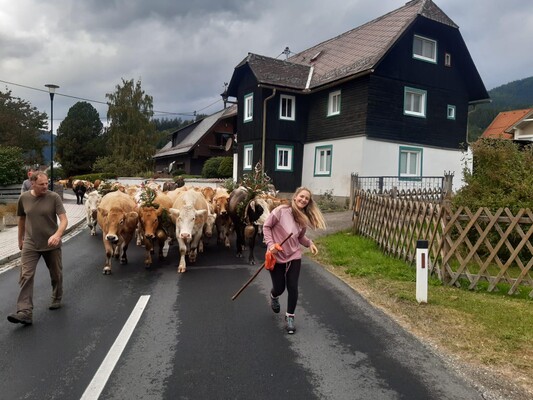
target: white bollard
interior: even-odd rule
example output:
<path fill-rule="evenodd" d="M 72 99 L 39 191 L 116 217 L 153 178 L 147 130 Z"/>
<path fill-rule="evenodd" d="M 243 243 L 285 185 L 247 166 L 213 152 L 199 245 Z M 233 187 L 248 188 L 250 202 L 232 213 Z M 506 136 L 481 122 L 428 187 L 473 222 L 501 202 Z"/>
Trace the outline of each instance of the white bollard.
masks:
<path fill-rule="evenodd" d="M 427 303 L 428 279 L 428 269 L 429 265 L 428 254 L 428 240 L 417 240 L 416 261 L 416 298 L 419 303 Z"/>

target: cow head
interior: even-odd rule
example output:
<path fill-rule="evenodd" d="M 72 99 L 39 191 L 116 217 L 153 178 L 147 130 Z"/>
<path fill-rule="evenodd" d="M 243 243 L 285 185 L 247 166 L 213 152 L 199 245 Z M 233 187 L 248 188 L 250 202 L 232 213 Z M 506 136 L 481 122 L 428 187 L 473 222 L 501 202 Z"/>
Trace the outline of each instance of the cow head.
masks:
<path fill-rule="evenodd" d="M 133 211 L 131 212 L 125 212 L 119 208 L 112 208 L 109 210 L 103 209 L 99 206 L 98 211 L 98 217 L 103 233 L 104 231 L 105 239 L 115 244 L 118 243 L 119 239 L 124 233 L 133 231 L 138 222 L 138 213 Z"/>
<path fill-rule="evenodd" d="M 215 212 L 219 215 L 226 215 L 228 211 L 228 205 L 229 195 L 225 195 L 227 196 L 216 196 L 213 200 L 214 208 Z"/>
<path fill-rule="evenodd" d="M 159 225 L 159 218 L 163 209 L 160 207 L 156 209 L 155 207 L 151 206 L 144 206 L 139 208 L 139 221 L 143 230 L 145 237 L 151 240 L 155 237 L 157 229 Z"/>
<path fill-rule="evenodd" d="M 197 210 L 191 206 L 184 206 L 180 209 L 170 208 L 169 212 L 176 228 L 176 237 L 188 242 L 193 236 L 203 229 L 206 219 L 208 213 L 208 209 Z"/>
<path fill-rule="evenodd" d="M 102 196 L 98 192 L 94 191 L 90 193 L 85 195 L 86 200 L 85 205 L 87 213 L 87 220 L 89 227 L 93 227 L 91 226 L 97 218 L 97 213 L 98 207 L 102 198 Z"/>

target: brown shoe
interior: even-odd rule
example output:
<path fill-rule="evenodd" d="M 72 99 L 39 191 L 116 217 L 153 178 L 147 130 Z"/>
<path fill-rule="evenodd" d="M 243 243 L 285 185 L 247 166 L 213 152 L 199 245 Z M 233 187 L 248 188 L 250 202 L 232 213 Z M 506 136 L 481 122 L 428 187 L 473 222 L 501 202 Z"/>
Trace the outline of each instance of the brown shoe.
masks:
<path fill-rule="evenodd" d="M 21 312 L 17 312 L 17 313 L 10 314 L 7 318 L 9 322 L 16 323 L 20 323 L 24 325 L 31 325 L 32 323 L 32 317 L 29 316 Z"/>
<path fill-rule="evenodd" d="M 50 305 L 49 306 L 49 310 L 55 310 L 61 308 L 61 300 L 54 299 Z"/>

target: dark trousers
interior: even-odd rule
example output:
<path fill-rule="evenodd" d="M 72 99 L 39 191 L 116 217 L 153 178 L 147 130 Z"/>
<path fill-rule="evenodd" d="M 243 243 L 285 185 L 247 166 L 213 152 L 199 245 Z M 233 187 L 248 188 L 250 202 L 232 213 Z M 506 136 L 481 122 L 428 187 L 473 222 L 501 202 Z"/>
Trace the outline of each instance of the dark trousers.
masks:
<path fill-rule="evenodd" d="M 298 299 L 298 284 L 301 265 L 301 259 L 297 259 L 286 263 L 276 263 L 273 270 L 269 271 L 271 276 L 273 289 L 271 291 L 272 296 L 276 297 L 280 296 L 287 288 L 288 295 L 287 306 L 287 313 L 294 314 Z"/>

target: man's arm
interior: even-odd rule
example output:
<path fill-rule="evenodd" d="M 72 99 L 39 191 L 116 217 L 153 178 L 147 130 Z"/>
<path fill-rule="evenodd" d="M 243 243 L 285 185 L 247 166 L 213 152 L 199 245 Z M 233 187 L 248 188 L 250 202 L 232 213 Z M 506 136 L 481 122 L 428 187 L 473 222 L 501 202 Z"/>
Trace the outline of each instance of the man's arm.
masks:
<path fill-rule="evenodd" d="M 59 245 L 62 236 L 66 229 L 68 224 L 68 220 L 66 214 L 67 213 L 63 213 L 58 215 L 59 221 L 59 225 L 57 230 L 48 240 L 48 244 L 50 247 L 54 247 L 58 245 Z"/>
<path fill-rule="evenodd" d="M 18 219 L 18 241 L 19 249 L 22 250 L 23 240 L 24 242 L 25 228 L 25 221 L 26 217 L 24 216 L 19 216 Z"/>

